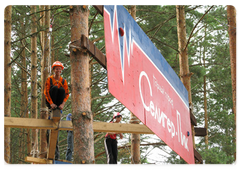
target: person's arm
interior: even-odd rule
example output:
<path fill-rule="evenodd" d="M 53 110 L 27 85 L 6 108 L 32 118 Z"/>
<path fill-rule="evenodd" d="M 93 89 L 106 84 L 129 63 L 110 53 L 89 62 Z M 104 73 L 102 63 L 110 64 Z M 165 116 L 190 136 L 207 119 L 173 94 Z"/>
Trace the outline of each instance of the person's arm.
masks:
<path fill-rule="evenodd" d="M 59 104 L 59 109 L 62 110 L 66 102 L 62 101 L 64 102 L 60 105 Z"/>
<path fill-rule="evenodd" d="M 48 102 L 50 105 L 54 104 L 52 100 L 49 92 L 50 90 L 50 85 L 51 87 L 50 82 L 50 77 L 48 77 L 45 83 L 45 87 L 44 91 L 45 97 Z"/>
<path fill-rule="evenodd" d="M 65 97 L 62 104 L 60 106 L 59 104 L 59 109 L 61 109 L 62 110 L 66 102 L 69 97 L 69 93 L 68 86 L 66 79 L 65 80 L 63 86 L 63 87 L 65 91 Z"/>
<path fill-rule="evenodd" d="M 69 97 L 69 93 L 68 86 L 66 79 L 65 80 L 63 86 L 63 87 L 65 91 L 65 97 L 62 104 L 60 106 L 59 104 L 59 109 L 61 109 L 62 110 L 66 102 Z"/>
<path fill-rule="evenodd" d="M 68 99 L 69 97 L 69 92 L 68 85 L 66 79 L 65 80 L 63 86 L 63 87 L 65 91 L 65 97 L 63 101 L 65 104 Z"/>

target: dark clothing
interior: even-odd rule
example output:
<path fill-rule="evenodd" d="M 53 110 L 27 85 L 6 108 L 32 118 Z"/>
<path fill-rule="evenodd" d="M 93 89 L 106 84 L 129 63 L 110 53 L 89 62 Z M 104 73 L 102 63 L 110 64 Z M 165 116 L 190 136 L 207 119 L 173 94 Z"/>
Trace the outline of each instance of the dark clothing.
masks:
<path fill-rule="evenodd" d="M 72 161 L 71 158 L 72 160 L 73 146 L 73 131 L 68 131 L 67 140 L 67 145 L 68 143 L 66 155 L 66 160 L 71 161 Z"/>
<path fill-rule="evenodd" d="M 68 88 L 67 81 L 61 77 L 60 77 L 59 81 L 54 79 L 54 78 L 53 74 L 52 76 L 48 77 L 46 82 L 45 85 L 44 93 L 46 98 L 46 104 L 48 108 L 52 108 L 51 107 L 50 105 L 54 103 L 55 104 L 58 106 L 62 104 L 64 100 L 65 103 L 69 97 L 69 92 Z"/>
<path fill-rule="evenodd" d="M 58 88 L 57 86 L 52 86 L 52 87 L 49 92 L 49 93 L 54 104 L 56 104 L 58 106 L 62 104 L 65 97 L 65 91 L 63 87 Z M 46 102 L 47 106 L 50 110 L 51 107 L 49 103 L 47 101 L 46 99 Z"/>
<path fill-rule="evenodd" d="M 104 143 L 107 159 L 107 164 L 117 164 L 117 157 L 118 153 L 117 144 L 117 140 L 115 139 L 113 139 L 108 136 L 107 136 L 104 141 Z"/>

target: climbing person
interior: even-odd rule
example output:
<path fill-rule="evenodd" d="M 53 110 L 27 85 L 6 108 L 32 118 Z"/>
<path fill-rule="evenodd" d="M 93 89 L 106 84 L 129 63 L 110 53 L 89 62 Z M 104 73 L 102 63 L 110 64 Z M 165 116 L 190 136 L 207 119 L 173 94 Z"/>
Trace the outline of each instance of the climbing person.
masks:
<path fill-rule="evenodd" d="M 63 109 L 66 102 L 69 96 L 68 85 L 66 80 L 61 77 L 62 69 L 63 71 L 64 67 L 62 63 L 58 61 L 55 61 L 52 66 L 53 72 L 54 74 L 48 77 L 45 83 L 45 87 L 44 92 L 46 100 L 46 104 L 49 109 L 57 109 L 61 110 L 61 114 Z M 55 160 L 58 160 L 60 156 L 59 151 L 58 142 L 58 138 L 57 136 L 57 140 L 55 152 Z M 49 131 L 48 129 L 46 134 L 47 140 L 48 145 L 49 143 L 50 129 Z M 49 120 L 50 118 L 50 114 L 48 118 Z"/>
<path fill-rule="evenodd" d="M 123 137 L 124 136 L 120 133 L 108 132 L 105 136 L 104 145 L 106 153 L 107 159 L 107 164 L 117 164 L 117 157 L 118 153 L 117 144 L 117 136 L 118 134 L 121 140 Z M 122 116 L 118 111 L 118 113 L 114 115 L 112 121 L 111 119 L 110 123 L 119 123 L 121 121 L 122 117 Z"/>
<path fill-rule="evenodd" d="M 52 67 L 54 74 L 48 77 L 46 82 L 45 85 L 44 93 L 46 98 L 46 104 L 49 109 L 58 109 L 62 110 L 66 102 L 69 97 L 69 93 L 67 81 L 61 77 L 62 70 L 64 69 L 63 65 L 61 62 L 57 61 L 55 61 L 52 66 Z"/>
<path fill-rule="evenodd" d="M 67 147 L 66 156 L 66 160 L 71 161 L 72 157 L 73 149 L 73 131 L 68 130 L 67 133 Z M 72 121 L 72 115 L 73 114 L 69 113 L 66 118 L 67 121 Z"/>

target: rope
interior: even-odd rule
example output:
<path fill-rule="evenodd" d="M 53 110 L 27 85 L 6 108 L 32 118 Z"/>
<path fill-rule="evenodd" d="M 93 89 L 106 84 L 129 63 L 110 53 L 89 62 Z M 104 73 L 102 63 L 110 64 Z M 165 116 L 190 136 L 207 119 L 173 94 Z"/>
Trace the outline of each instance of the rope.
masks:
<path fill-rule="evenodd" d="M 33 158 L 34 157 L 38 158 L 39 156 L 39 152 L 40 154 L 39 150 L 34 149 L 30 152 L 30 156 L 31 154 Z"/>
<path fill-rule="evenodd" d="M 40 112 L 48 112 L 48 108 L 46 107 L 44 108 L 40 108 Z"/>
<path fill-rule="evenodd" d="M 128 151 L 131 156 L 131 158 L 134 165 L 135 163 L 132 156 L 130 151 L 128 147 L 125 145 L 125 149 L 126 147 Z"/>
<path fill-rule="evenodd" d="M 32 154 L 32 157 L 37 157 L 38 158 L 40 153 L 39 150 L 36 149 L 36 143 L 35 143 L 33 148 L 30 153 L 31 156 Z"/>

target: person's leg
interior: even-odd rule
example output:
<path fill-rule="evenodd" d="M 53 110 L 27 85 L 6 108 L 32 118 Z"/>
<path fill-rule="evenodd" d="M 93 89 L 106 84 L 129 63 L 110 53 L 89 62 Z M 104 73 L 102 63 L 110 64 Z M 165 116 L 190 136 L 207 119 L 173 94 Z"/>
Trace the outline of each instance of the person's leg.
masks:
<path fill-rule="evenodd" d="M 112 148 L 113 160 L 113 164 L 117 164 L 118 148 L 117 150 L 117 140 L 113 140 L 112 144 Z"/>
<path fill-rule="evenodd" d="M 58 94 L 58 87 L 56 86 L 52 86 L 52 87 L 49 92 L 51 98 L 53 102 L 53 103 L 57 105 L 56 102 L 57 104 Z"/>
<path fill-rule="evenodd" d="M 112 139 L 110 138 L 105 138 L 104 143 L 105 150 L 107 159 L 107 164 L 113 164 L 113 159 L 112 148 L 111 144 L 112 146 Z"/>
<path fill-rule="evenodd" d="M 65 97 L 65 89 L 63 87 L 59 87 L 61 88 L 58 88 L 57 95 L 56 105 L 58 106 L 61 105 Z"/>
<path fill-rule="evenodd" d="M 73 131 L 70 131 L 70 151 L 71 149 L 70 156 L 72 160 L 73 149 L 74 145 L 74 141 L 72 140 L 74 140 L 73 135 Z"/>
<path fill-rule="evenodd" d="M 71 161 L 72 157 L 73 147 L 73 135 L 72 131 L 68 131 L 67 140 L 67 145 L 68 143 L 66 155 L 66 160 Z"/>

